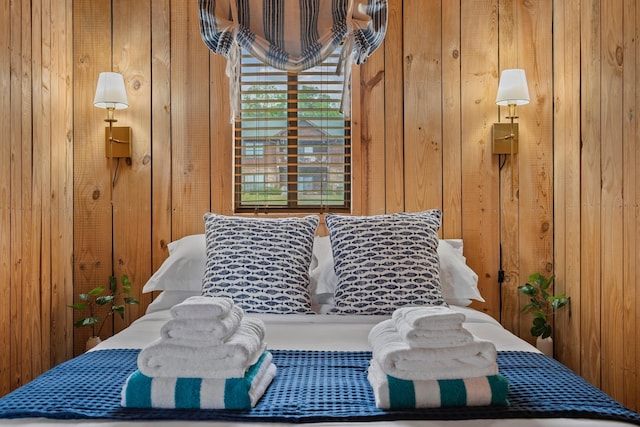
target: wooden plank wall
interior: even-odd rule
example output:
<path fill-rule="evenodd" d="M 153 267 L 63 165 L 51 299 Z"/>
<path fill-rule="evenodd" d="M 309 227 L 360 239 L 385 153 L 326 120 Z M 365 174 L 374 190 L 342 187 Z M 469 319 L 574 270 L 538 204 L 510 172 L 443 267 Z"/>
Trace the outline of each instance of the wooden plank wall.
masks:
<path fill-rule="evenodd" d="M 529 320 L 518 313 L 524 299 L 515 290 L 531 272 L 557 273 L 556 287 L 572 296 L 572 307 L 556 317 L 557 358 L 634 409 L 640 408 L 638 381 L 640 332 L 633 326 L 640 320 L 638 228 L 638 92 L 640 64 L 637 39 L 640 13 L 635 0 L 579 0 L 530 2 L 522 0 L 389 0 L 389 21 L 386 42 L 357 73 L 354 125 L 357 135 L 354 214 L 443 209 L 442 237 L 464 238 L 467 261 L 477 272 L 486 303 L 474 306 L 501 320 L 509 329 L 528 339 Z M 10 136 L 0 149 L 0 338 L 0 353 L 0 394 L 71 355 L 70 311 L 64 307 L 76 293 L 104 283 L 111 272 L 130 275 L 138 293 L 146 280 L 167 256 L 166 243 L 188 234 L 202 232 L 202 213 L 209 211 L 231 214 L 231 132 L 224 58 L 210 54 L 200 39 L 196 6 L 173 0 L 49 1 L 13 1 L 0 10 L 1 77 L 2 105 L 0 131 Z M 91 105 L 99 71 L 118 70 L 125 78 L 131 108 L 115 113 L 119 125 L 132 127 L 134 152 L 131 165 L 121 162 L 111 204 L 109 197 L 109 164 L 102 151 L 105 112 Z M 491 125 L 505 119 L 506 112 L 494 104 L 500 70 L 514 67 L 526 69 L 532 103 L 519 108 L 520 153 L 499 169 L 499 158 L 491 153 Z M 126 322 L 113 325 L 117 331 L 142 313 L 151 296 L 138 294 L 144 305 L 128 310 Z M 73 350 L 81 353 L 88 332 L 76 330 Z M 496 282 L 501 255 L 507 281 L 501 286 Z"/>
<path fill-rule="evenodd" d="M 556 320 L 555 330 L 563 332 L 557 351 L 558 357 L 588 380 L 632 408 L 640 409 L 640 393 L 638 389 L 640 354 L 637 323 L 640 318 L 640 272 L 637 267 L 639 259 L 638 183 L 640 162 L 638 121 L 640 76 L 640 49 L 638 42 L 640 11 L 635 1 L 619 0 L 608 2 L 593 0 L 574 0 L 555 5 L 554 55 L 554 91 L 555 103 L 554 150 L 555 180 L 554 185 L 555 271 L 558 276 L 556 287 L 572 296 L 572 310 L 560 314 Z"/>
<path fill-rule="evenodd" d="M 0 8 L 0 133 L 2 137 L 0 144 L 0 396 L 23 384 L 43 371 L 71 357 L 73 335 L 70 310 L 65 307 L 72 298 L 73 199 L 72 80 L 72 30 L 71 1 L 30 0 L 24 1 L 3 2 Z"/>

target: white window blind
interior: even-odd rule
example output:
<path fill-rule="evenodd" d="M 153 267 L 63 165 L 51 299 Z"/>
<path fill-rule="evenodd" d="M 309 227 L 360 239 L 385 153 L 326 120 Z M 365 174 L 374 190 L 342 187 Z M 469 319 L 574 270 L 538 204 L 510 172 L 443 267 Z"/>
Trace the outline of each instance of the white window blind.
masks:
<path fill-rule="evenodd" d="M 251 211 L 271 212 L 276 211 L 349 211 L 351 200 L 351 123 L 340 111 L 344 76 L 335 74 L 340 55 L 339 49 L 321 64 L 302 72 L 286 72 L 266 65 L 244 52 L 240 61 L 240 110 L 235 119 L 234 142 L 234 195 L 236 212 Z"/>

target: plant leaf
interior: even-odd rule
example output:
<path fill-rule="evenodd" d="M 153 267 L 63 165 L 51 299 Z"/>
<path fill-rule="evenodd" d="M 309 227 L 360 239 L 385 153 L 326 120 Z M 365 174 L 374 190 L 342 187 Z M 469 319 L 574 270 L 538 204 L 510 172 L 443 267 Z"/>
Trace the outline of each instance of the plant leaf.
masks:
<path fill-rule="evenodd" d="M 534 297 L 535 297 L 537 293 L 537 289 L 533 286 L 528 283 L 519 287 L 518 288 L 519 291 L 529 296 Z"/>
<path fill-rule="evenodd" d="M 566 305 L 570 302 L 570 299 L 563 295 L 562 295 L 554 297 L 551 303 L 554 311 Z"/>
<path fill-rule="evenodd" d="M 529 311 L 531 309 L 535 308 L 535 305 L 532 303 L 528 303 L 530 304 L 526 304 L 521 310 L 522 313 Z"/>
<path fill-rule="evenodd" d="M 104 295 L 106 296 L 101 296 L 96 298 L 96 303 L 101 306 L 106 305 L 110 303 L 114 300 L 115 297 L 112 295 Z"/>
<path fill-rule="evenodd" d="M 535 318 L 537 318 L 541 319 L 545 321 L 547 320 L 547 316 L 545 312 L 539 311 L 533 311 L 532 314 Z"/>
<path fill-rule="evenodd" d="M 117 280 L 115 276 L 110 276 L 109 279 L 109 287 L 112 294 L 116 294 L 117 290 Z"/>
<path fill-rule="evenodd" d="M 89 296 L 95 296 L 99 295 L 104 292 L 105 288 L 100 286 L 93 288 L 89 293 L 88 292 Z"/>
<path fill-rule="evenodd" d="M 74 324 L 75 327 L 80 327 L 89 326 L 97 323 L 101 320 L 100 319 L 96 317 L 88 317 L 77 320 Z"/>
<path fill-rule="evenodd" d="M 539 326 L 545 324 L 546 324 L 546 317 L 538 316 L 533 319 L 533 324 L 537 326 Z"/>
<path fill-rule="evenodd" d="M 67 306 L 73 309 L 80 310 L 85 310 L 87 307 L 85 303 L 76 303 Z"/>
<path fill-rule="evenodd" d="M 533 336 L 541 336 L 544 338 L 548 337 L 551 333 L 551 329 L 550 325 L 546 324 L 540 325 L 536 325 L 531 328 L 531 332 Z"/>
<path fill-rule="evenodd" d="M 530 275 L 528 281 L 530 282 L 539 284 L 539 281 L 541 277 L 541 275 L 538 271 L 538 273 L 534 273 Z"/>
<path fill-rule="evenodd" d="M 124 301 L 126 304 L 139 305 L 139 301 L 133 297 L 126 297 L 125 296 Z"/>
<path fill-rule="evenodd" d="M 125 309 L 124 305 L 118 305 L 112 307 L 112 311 L 117 313 L 120 315 L 121 319 L 124 319 L 124 313 Z"/>

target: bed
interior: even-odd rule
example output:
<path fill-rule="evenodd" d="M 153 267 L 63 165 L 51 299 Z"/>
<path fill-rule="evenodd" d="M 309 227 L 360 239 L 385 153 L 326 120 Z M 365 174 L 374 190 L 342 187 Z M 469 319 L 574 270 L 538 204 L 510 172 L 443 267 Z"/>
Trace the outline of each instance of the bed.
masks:
<path fill-rule="evenodd" d="M 118 406 L 124 378 L 136 369 L 136 355 L 160 337 L 161 329 L 171 318 L 171 308 L 194 295 L 219 292 L 215 262 L 227 267 L 240 255 L 215 253 L 214 236 L 221 236 L 231 223 L 233 246 L 248 247 L 239 243 L 237 218 L 205 217 L 205 235 L 188 236 L 170 244 L 170 256 L 145 286 L 145 291 L 161 291 L 160 295 L 150 306 L 146 314 L 126 329 L 101 343 L 89 352 L 54 368 L 28 384 L 0 399 L 0 426 L 136 426 L 149 425 L 176 426 L 195 425 L 228 426 L 255 425 L 282 426 L 294 423 L 312 423 L 319 426 L 370 425 L 395 427 L 406 426 L 573 426 L 578 427 L 640 425 L 640 415 L 627 409 L 587 383 L 557 362 L 506 330 L 490 316 L 468 307 L 471 299 L 480 299 L 475 273 L 465 265 L 460 240 L 432 240 L 429 252 L 437 264 L 437 293 L 451 310 L 464 315 L 464 328 L 476 337 L 491 341 L 497 350 L 500 373 L 509 379 L 509 407 L 457 407 L 411 410 L 382 410 L 376 407 L 365 377 L 372 349 L 368 340 L 371 329 L 390 318 L 397 308 L 390 299 L 383 304 L 352 303 L 353 292 L 345 292 L 345 272 L 365 264 L 360 258 L 338 265 L 350 256 L 341 245 L 341 226 L 349 232 L 347 240 L 351 253 L 361 226 L 370 232 L 376 228 L 367 216 L 360 225 L 350 217 L 342 223 L 343 217 L 327 220 L 331 238 L 314 237 L 318 219 L 296 224 L 276 222 L 276 230 L 264 230 L 265 223 L 259 223 L 259 234 L 271 243 L 266 247 L 273 265 L 279 231 L 286 231 L 287 251 L 304 246 L 291 235 L 305 235 L 308 249 L 299 264 L 304 267 L 306 302 L 290 304 L 290 294 L 284 307 L 267 304 L 268 309 L 253 310 L 245 307 L 245 317 L 259 319 L 265 326 L 264 339 L 278 369 L 276 377 L 255 407 L 247 411 L 215 410 L 136 410 Z M 430 229 L 429 236 L 439 228 L 439 211 L 409 215 L 395 214 L 405 235 L 407 223 L 412 231 Z M 240 234 L 249 234 L 253 240 L 250 262 L 254 262 L 260 246 L 254 230 L 248 233 L 241 219 Z M 384 234 L 396 226 L 389 226 L 389 214 L 372 219 L 382 221 Z M 286 267 L 295 275 L 292 259 L 286 259 Z M 290 229 L 300 225 L 309 230 L 302 233 Z M 87 377 L 88 366 L 99 373 Z M 246 304 L 266 304 L 263 294 L 259 303 L 251 301 Z M 374 253 L 381 254 L 381 247 L 373 247 Z M 416 229 L 415 217 L 423 225 Z"/>

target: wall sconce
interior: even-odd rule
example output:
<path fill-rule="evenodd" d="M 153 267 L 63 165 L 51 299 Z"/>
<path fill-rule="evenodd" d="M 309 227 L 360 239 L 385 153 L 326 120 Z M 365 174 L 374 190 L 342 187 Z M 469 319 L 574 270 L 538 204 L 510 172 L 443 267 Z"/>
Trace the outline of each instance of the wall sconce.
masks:
<path fill-rule="evenodd" d="M 110 72 L 100 72 L 94 99 L 94 107 L 103 108 L 107 110 L 107 118 L 104 120 L 110 124 L 105 130 L 105 154 L 107 158 L 132 158 L 131 127 L 114 127 L 113 123 L 117 121 L 114 117 L 114 110 L 125 109 L 129 106 L 123 77 L 120 73 Z"/>
<path fill-rule="evenodd" d="M 508 106 L 509 110 L 507 118 L 510 119 L 510 123 L 494 123 L 493 128 L 493 154 L 507 154 L 512 155 L 518 152 L 518 124 L 513 121 L 517 119 L 516 112 L 516 106 L 528 104 L 530 100 L 525 72 L 523 69 L 506 69 L 501 72 L 496 100 L 496 104 L 500 106 Z"/>

